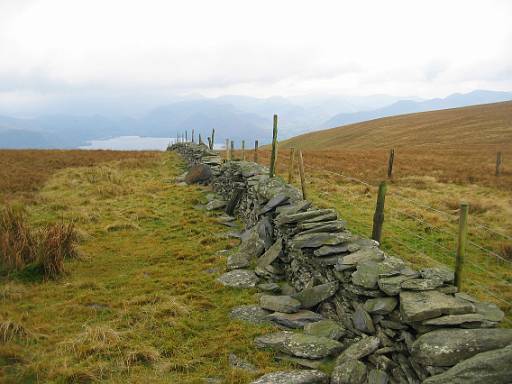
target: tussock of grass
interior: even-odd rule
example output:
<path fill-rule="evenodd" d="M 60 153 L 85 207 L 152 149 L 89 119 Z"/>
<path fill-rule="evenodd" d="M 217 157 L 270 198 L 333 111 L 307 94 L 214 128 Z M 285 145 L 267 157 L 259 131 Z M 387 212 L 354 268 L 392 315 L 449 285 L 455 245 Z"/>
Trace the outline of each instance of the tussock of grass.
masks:
<path fill-rule="evenodd" d="M 78 239 L 75 230 L 74 224 L 49 224 L 39 229 L 32 228 L 26 222 L 26 217 L 22 212 L 18 212 L 7 206 L 0 215 L 0 262 L 6 271 L 20 271 L 28 267 L 41 271 L 45 279 L 55 279 L 64 273 L 64 260 L 78 257 L 76 245 Z"/>
<path fill-rule="evenodd" d="M 72 340 L 64 343 L 65 349 L 71 352 L 81 358 L 98 353 L 104 354 L 108 354 L 116 351 L 121 339 L 121 337 L 119 333 L 108 326 L 100 325 L 98 326 L 86 326 L 82 333 Z"/>
<path fill-rule="evenodd" d="M 26 294 L 27 290 L 23 285 L 12 282 L 8 282 L 0 286 L 0 299 L 3 300 L 19 301 Z"/>
<path fill-rule="evenodd" d="M 153 364 L 157 362 L 160 358 L 160 352 L 154 347 L 143 346 L 136 350 L 131 350 L 126 353 L 125 363 L 127 367 L 132 366 L 136 364 Z"/>
<path fill-rule="evenodd" d="M 132 222 L 126 221 L 117 221 L 119 222 L 114 222 L 109 224 L 105 227 L 105 231 L 108 232 L 124 231 L 129 230 L 136 230 L 141 228 L 136 224 Z"/>
<path fill-rule="evenodd" d="M 31 334 L 21 323 L 8 319 L 4 319 L 0 321 L 0 342 L 5 343 L 12 341 L 12 340 L 25 341 L 29 340 L 31 338 Z"/>

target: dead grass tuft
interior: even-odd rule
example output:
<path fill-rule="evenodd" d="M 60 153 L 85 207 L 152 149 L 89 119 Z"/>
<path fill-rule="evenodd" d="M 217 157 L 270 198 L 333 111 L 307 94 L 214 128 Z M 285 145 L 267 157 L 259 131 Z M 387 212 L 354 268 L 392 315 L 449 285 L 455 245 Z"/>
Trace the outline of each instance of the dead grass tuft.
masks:
<path fill-rule="evenodd" d="M 127 230 L 137 230 L 141 228 L 133 222 L 125 221 L 119 221 L 107 225 L 105 228 L 106 233 L 107 232 L 113 232 Z"/>
<path fill-rule="evenodd" d="M 0 342 L 5 343 L 12 341 L 12 340 L 27 341 L 31 338 L 31 334 L 21 323 L 8 319 L 0 321 Z"/>
<path fill-rule="evenodd" d="M 120 334 L 111 328 L 106 326 L 87 326 L 84 331 L 71 341 L 64 343 L 65 350 L 72 352 L 78 357 L 85 357 L 97 353 L 107 354 L 117 349 L 119 343 L 121 339 Z"/>
<path fill-rule="evenodd" d="M 27 291 L 25 287 L 19 284 L 18 284 L 11 282 L 6 282 L 6 283 L 0 286 L 0 299 L 5 300 L 18 300 L 22 299 L 26 292 Z"/>
<path fill-rule="evenodd" d="M 160 359 L 160 352 L 156 348 L 144 346 L 139 349 L 130 351 L 128 351 L 126 355 L 125 362 L 126 366 L 129 367 L 136 364 L 153 364 Z"/>
<path fill-rule="evenodd" d="M 501 252 L 500 252 L 503 258 L 507 260 L 512 261 L 512 244 L 504 244 L 506 245 L 502 245 L 501 250 Z"/>

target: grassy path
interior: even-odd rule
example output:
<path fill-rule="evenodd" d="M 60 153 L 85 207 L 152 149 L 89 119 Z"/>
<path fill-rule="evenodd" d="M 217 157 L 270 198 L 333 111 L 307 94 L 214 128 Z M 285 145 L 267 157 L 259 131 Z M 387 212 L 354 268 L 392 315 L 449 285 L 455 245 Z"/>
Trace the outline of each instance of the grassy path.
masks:
<path fill-rule="evenodd" d="M 214 279 L 224 270 L 225 259 L 221 252 L 237 244 L 221 235 L 226 229 L 196 206 L 204 201 L 205 190 L 200 187 L 175 185 L 172 178 L 184 171 L 176 156 L 167 153 L 156 159 L 123 160 L 101 166 L 66 169 L 53 176 L 38 196 L 38 203 L 29 208 L 30 220 L 36 223 L 62 219 L 75 221 L 82 237 L 81 247 L 82 259 L 66 262 L 67 275 L 57 282 L 39 282 L 27 274 L 14 277 L 0 277 L 0 320 L 4 323 L 11 321 L 20 326 L 18 336 L 7 342 L 0 342 L 0 382 L 13 383 L 82 383 L 98 381 L 113 383 L 207 383 L 209 378 L 217 378 L 226 383 L 247 383 L 255 376 L 228 366 L 228 354 L 233 352 L 255 364 L 260 370 L 260 374 L 274 367 L 270 354 L 253 349 L 252 339 L 267 330 L 228 320 L 230 307 L 254 302 L 254 292 L 222 288 Z"/>

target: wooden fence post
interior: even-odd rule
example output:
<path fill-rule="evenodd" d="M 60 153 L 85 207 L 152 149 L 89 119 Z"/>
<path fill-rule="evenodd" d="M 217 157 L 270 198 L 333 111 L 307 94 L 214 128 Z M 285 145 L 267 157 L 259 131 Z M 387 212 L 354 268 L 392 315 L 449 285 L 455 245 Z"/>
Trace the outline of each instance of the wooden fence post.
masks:
<path fill-rule="evenodd" d="M 255 140 L 254 153 L 254 162 L 257 163 L 258 161 L 258 148 L 259 144 L 258 140 Z"/>
<path fill-rule="evenodd" d="M 212 149 L 211 148 L 211 138 L 209 137 L 207 137 L 208 143 L 208 148 Z"/>
<path fill-rule="evenodd" d="M 199 145 L 203 144 L 202 138 L 200 133 L 198 136 L 198 144 L 201 144 Z"/>
<path fill-rule="evenodd" d="M 242 160 L 245 161 L 245 140 L 242 140 L 241 144 L 242 156 Z"/>
<path fill-rule="evenodd" d="M 463 269 L 464 265 L 464 261 L 466 250 L 467 231 L 468 231 L 467 223 L 469 208 L 469 204 L 464 202 L 463 201 L 460 205 L 458 239 L 457 248 L 455 268 L 455 280 L 454 278 L 455 285 L 460 292 L 461 286 Z"/>
<path fill-rule="evenodd" d="M 195 141 L 194 134 L 194 132 L 195 134 L 194 129 L 192 129 L 191 136 L 191 142 L 194 143 Z"/>
<path fill-rule="evenodd" d="M 270 167 L 269 175 L 271 178 L 274 177 L 276 171 L 277 151 L 277 127 L 278 117 L 275 113 L 273 119 L 273 132 L 272 145 L 272 149 Z"/>
<path fill-rule="evenodd" d="M 299 151 L 299 172 L 301 181 L 301 185 L 303 198 L 305 201 L 307 198 L 307 194 L 305 176 L 304 167 L 302 151 L 300 149 Z"/>
<path fill-rule="evenodd" d="M 373 219 L 372 239 L 380 243 L 381 242 L 382 230 L 384 219 L 384 213 L 385 199 L 387 188 L 387 183 L 384 181 L 379 184 L 377 200 L 376 207 Z"/>
<path fill-rule="evenodd" d="M 231 160 L 235 160 L 234 151 L 234 140 L 231 140 L 230 153 L 230 158 Z"/>
<path fill-rule="evenodd" d="M 502 155 L 501 151 L 499 152 L 497 152 L 496 163 L 496 176 L 500 176 L 501 174 Z"/>
<path fill-rule="evenodd" d="M 226 160 L 231 160 L 230 158 L 229 143 L 229 139 L 226 139 L 225 142 L 226 156 Z"/>
<path fill-rule="evenodd" d="M 185 134 L 185 141 L 188 142 L 188 132 L 186 129 Z"/>
<path fill-rule="evenodd" d="M 394 158 L 394 153 L 395 153 L 394 149 L 391 149 L 389 155 L 388 164 L 387 177 L 390 178 L 392 177 L 393 166 Z"/>
<path fill-rule="evenodd" d="M 294 163 L 295 153 L 295 148 L 291 146 L 290 151 L 289 172 L 288 175 L 288 183 L 291 184 L 293 180 Z"/>
<path fill-rule="evenodd" d="M 212 129 L 211 139 L 210 150 L 213 150 L 214 148 L 215 131 L 215 130 L 216 129 Z"/>

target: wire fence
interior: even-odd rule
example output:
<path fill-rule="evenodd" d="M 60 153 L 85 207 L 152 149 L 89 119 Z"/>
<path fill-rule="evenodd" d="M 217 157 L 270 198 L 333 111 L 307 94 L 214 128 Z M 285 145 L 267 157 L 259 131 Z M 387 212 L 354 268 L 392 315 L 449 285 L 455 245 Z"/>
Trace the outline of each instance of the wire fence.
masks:
<path fill-rule="evenodd" d="M 381 246 L 387 253 L 398 256 L 417 268 L 434 266 L 454 269 L 457 244 L 459 211 L 455 210 L 448 212 L 408 197 L 391 187 L 386 196 L 385 217 Z M 481 299 L 496 303 L 506 312 L 505 323 L 512 326 L 512 259 L 507 259 L 501 252 L 502 248 L 512 240 L 511 236 L 473 219 L 469 221 L 468 236 L 462 284 L 462 290 Z M 318 201 L 327 201 L 335 206 L 347 221 L 349 226 L 354 232 L 367 237 L 371 236 L 375 204 L 378 187 L 366 181 L 336 172 L 313 167 L 305 164 L 312 180 L 308 187 L 316 191 L 315 196 Z M 315 182 L 314 178 L 321 179 L 327 175 L 331 176 L 329 189 L 336 192 L 325 193 L 322 189 L 326 183 Z"/>
<path fill-rule="evenodd" d="M 385 217 L 381 242 L 381 248 L 389 254 L 402 258 L 416 268 L 433 267 L 441 267 L 453 270 L 455 266 L 459 220 L 459 207 L 448 210 L 434 206 L 429 202 L 408 194 L 408 190 L 391 184 L 387 192 L 384 213 Z M 474 218 L 470 207 L 465 262 L 462 277 L 461 290 L 481 300 L 495 303 L 506 313 L 504 324 L 512 328 L 512 235 Z M 360 177 L 354 177 L 335 170 L 310 165 L 306 156 L 304 163 L 307 179 L 308 197 L 321 207 L 335 207 L 348 225 L 351 231 L 363 237 L 371 238 L 378 186 Z M 280 154 L 277 169 L 277 175 L 287 179 L 290 157 L 286 154 Z M 258 158 L 260 163 L 267 164 L 270 158 L 269 151 L 261 151 Z M 252 155 L 248 151 L 244 154 L 252 160 Z M 294 182 L 298 187 L 299 179 L 295 176 Z"/>

